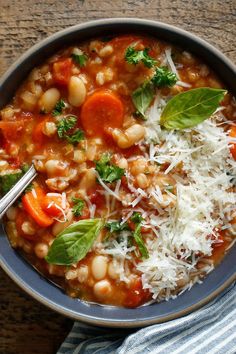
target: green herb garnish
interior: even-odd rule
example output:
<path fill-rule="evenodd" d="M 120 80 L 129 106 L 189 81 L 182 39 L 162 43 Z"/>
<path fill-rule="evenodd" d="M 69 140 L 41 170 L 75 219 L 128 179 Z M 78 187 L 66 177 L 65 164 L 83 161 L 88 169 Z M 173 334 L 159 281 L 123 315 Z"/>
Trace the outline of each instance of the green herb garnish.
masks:
<path fill-rule="evenodd" d="M 155 94 L 156 88 L 166 87 L 173 86 L 177 81 L 176 75 L 164 67 L 160 67 L 156 69 L 154 76 L 150 80 L 146 81 L 138 88 L 132 93 L 132 99 L 133 103 L 137 110 L 136 114 L 138 114 L 142 119 L 146 119 L 145 114 L 146 111 L 153 99 Z"/>
<path fill-rule="evenodd" d="M 98 173 L 100 177 L 104 182 L 111 183 L 120 179 L 124 174 L 125 170 L 121 168 L 110 163 L 110 158 L 108 154 L 104 154 L 99 161 L 96 161 L 96 168 L 95 168 Z"/>
<path fill-rule="evenodd" d="M 81 67 L 85 66 L 86 62 L 88 59 L 88 57 L 84 54 L 73 54 L 75 53 L 71 54 L 71 56 L 74 62 L 80 66 Z"/>
<path fill-rule="evenodd" d="M 175 85 L 178 80 L 176 74 L 175 74 L 167 69 L 169 68 L 163 67 L 157 67 L 154 75 L 151 80 L 154 86 L 159 88 L 164 87 L 170 87 L 174 85 Z"/>
<path fill-rule="evenodd" d="M 79 198 L 72 198 L 72 203 L 73 201 L 74 205 L 72 208 L 72 211 L 75 216 L 81 216 L 82 214 L 83 209 L 85 204 L 84 200 L 83 200 Z"/>
<path fill-rule="evenodd" d="M 29 169 L 29 165 L 27 164 L 23 164 L 21 168 L 21 170 L 19 170 L 16 172 L 9 173 L 4 175 L 0 175 L 0 190 L 3 195 L 7 193 L 16 183 L 28 170 Z M 30 186 L 26 187 L 29 188 L 29 187 Z"/>
<path fill-rule="evenodd" d="M 67 132 L 73 128 L 74 128 L 77 122 L 77 118 L 74 116 L 68 116 L 70 117 L 62 118 L 57 124 L 57 130 L 59 138 L 64 138 Z"/>
<path fill-rule="evenodd" d="M 107 222 L 105 225 L 105 226 L 111 233 L 115 232 L 119 232 L 127 230 L 131 230 L 130 229 L 127 223 L 126 222 L 122 224 L 120 224 L 122 223 L 118 221 L 115 221 L 111 222 Z"/>
<path fill-rule="evenodd" d="M 141 86 L 133 92 L 132 97 L 132 99 L 133 103 L 137 110 L 136 114 L 142 118 L 146 120 L 145 113 L 147 109 L 151 103 L 154 97 L 155 91 L 154 85 L 149 81 L 147 81 Z"/>
<path fill-rule="evenodd" d="M 134 212 L 132 216 L 131 217 L 131 221 L 133 221 L 135 223 L 140 223 L 144 220 L 141 214 L 137 212 Z"/>
<path fill-rule="evenodd" d="M 133 233 L 133 236 L 136 243 L 138 247 L 142 257 L 144 259 L 149 257 L 149 254 L 145 244 L 142 238 L 141 231 L 141 224 L 144 219 L 143 218 L 141 214 L 135 211 L 131 217 L 131 221 L 135 223 L 135 229 Z"/>
<path fill-rule="evenodd" d="M 87 219 L 85 220 L 81 220 L 77 222 L 72 224 L 61 232 L 56 238 L 53 242 L 49 250 L 48 254 L 45 258 L 47 262 L 51 264 L 62 265 L 70 265 L 78 262 L 85 257 L 91 248 L 99 233 L 103 226 L 103 221 L 100 219 Z"/>
<path fill-rule="evenodd" d="M 146 48 L 143 50 L 137 50 L 132 47 L 128 47 L 125 54 L 125 60 L 130 64 L 132 64 L 136 65 L 140 62 L 144 62 L 143 63 L 146 67 L 150 68 L 156 65 L 157 63 L 157 61 L 148 55 L 149 50 L 150 49 Z"/>
<path fill-rule="evenodd" d="M 82 130 L 78 129 L 73 132 L 69 134 L 67 133 L 70 131 L 75 127 L 77 122 L 77 118 L 74 116 L 69 116 L 65 118 L 63 118 L 58 122 L 57 126 L 57 130 L 59 138 L 64 139 L 66 139 L 69 143 L 74 144 L 78 143 L 79 142 L 84 139 L 84 133 Z"/>
<path fill-rule="evenodd" d="M 149 256 L 149 254 L 146 246 L 142 238 L 141 231 L 141 223 L 138 223 L 133 233 L 133 236 L 138 247 L 140 252 L 143 259 L 147 259 Z"/>
<path fill-rule="evenodd" d="M 84 132 L 82 130 L 78 129 L 72 134 L 70 135 L 65 135 L 66 140 L 70 143 L 73 144 L 75 144 L 79 142 L 84 139 Z"/>
<path fill-rule="evenodd" d="M 63 109 L 66 107 L 65 103 L 61 98 L 56 104 L 53 111 L 52 110 L 52 115 L 55 116 L 62 114 Z"/>
<path fill-rule="evenodd" d="M 23 172 L 14 172 L 16 173 L 11 173 L 3 175 L 0 176 L 0 182 L 1 194 L 6 194 L 16 183 L 23 175 Z"/>
<path fill-rule="evenodd" d="M 170 99 L 162 112 L 160 120 L 160 124 L 165 128 L 170 130 L 173 129 L 182 129 L 191 128 L 197 125 L 207 119 L 215 112 L 227 91 L 222 89 L 204 88 L 197 88 L 179 94 Z"/>

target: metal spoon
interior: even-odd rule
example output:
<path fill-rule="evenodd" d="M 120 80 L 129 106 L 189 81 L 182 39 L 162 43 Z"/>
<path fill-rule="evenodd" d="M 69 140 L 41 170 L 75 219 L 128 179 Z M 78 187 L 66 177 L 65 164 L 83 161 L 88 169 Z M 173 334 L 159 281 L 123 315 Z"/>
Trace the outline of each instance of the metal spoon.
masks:
<path fill-rule="evenodd" d="M 8 209 L 22 193 L 25 189 L 37 175 L 37 171 L 35 169 L 33 165 L 32 164 L 30 168 L 20 179 L 11 189 L 0 201 L 0 219 L 2 218 L 5 213 Z"/>

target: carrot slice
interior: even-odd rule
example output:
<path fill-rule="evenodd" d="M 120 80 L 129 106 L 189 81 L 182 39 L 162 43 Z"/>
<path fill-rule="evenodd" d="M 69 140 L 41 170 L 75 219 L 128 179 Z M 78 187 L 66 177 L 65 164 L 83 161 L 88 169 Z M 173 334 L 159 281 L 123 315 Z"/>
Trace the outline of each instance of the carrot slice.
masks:
<path fill-rule="evenodd" d="M 120 128 L 122 125 L 124 117 L 124 109 L 122 101 L 115 94 L 110 91 L 106 90 L 99 90 L 94 93 L 89 97 L 87 99 L 83 105 L 81 111 L 81 119 L 83 127 L 87 134 L 91 136 L 99 136 L 104 135 L 109 128 Z"/>
<path fill-rule="evenodd" d="M 60 85 L 67 85 L 69 81 L 71 75 L 72 65 L 72 60 L 71 58 L 67 58 L 58 61 L 53 64 L 53 77 L 56 83 Z"/>
<path fill-rule="evenodd" d="M 230 147 L 230 151 L 235 161 L 236 159 L 236 143 L 231 143 L 229 144 L 233 146 Z M 232 126 L 230 130 L 229 135 L 231 137 L 236 138 L 236 127 L 234 126 Z"/>
<path fill-rule="evenodd" d="M 28 213 L 37 223 L 39 225 L 43 227 L 47 227 L 51 225 L 54 221 L 52 217 L 50 217 L 43 211 L 42 206 L 42 202 L 45 197 L 46 196 L 44 192 L 40 187 L 36 187 L 31 191 L 25 194 L 22 198 L 22 203 L 24 208 Z"/>

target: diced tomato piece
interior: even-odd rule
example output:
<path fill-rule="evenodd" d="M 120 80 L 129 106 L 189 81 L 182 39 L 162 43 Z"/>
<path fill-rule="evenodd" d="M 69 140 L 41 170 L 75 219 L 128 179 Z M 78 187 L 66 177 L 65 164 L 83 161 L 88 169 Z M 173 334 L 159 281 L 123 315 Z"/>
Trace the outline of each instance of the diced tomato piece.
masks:
<path fill-rule="evenodd" d="M 54 63 L 53 64 L 53 78 L 57 84 L 62 85 L 68 85 L 69 80 L 71 76 L 72 68 L 72 59 L 70 58 L 65 58 L 67 59 L 62 59 Z"/>
<path fill-rule="evenodd" d="M 99 189 L 91 189 L 93 190 L 89 191 L 89 198 L 91 203 L 96 205 L 97 208 L 99 208 L 103 207 L 105 203 L 105 199 L 104 195 L 102 195 L 99 191 Z"/>
<path fill-rule="evenodd" d="M 144 303 L 150 299 L 150 292 L 147 290 L 142 288 L 142 283 L 141 278 L 139 278 L 134 281 L 133 282 L 130 287 L 127 291 L 126 298 L 124 302 L 124 305 L 127 307 L 134 308 Z"/>
<path fill-rule="evenodd" d="M 58 196 L 59 197 L 53 196 L 54 197 L 45 196 L 45 197 L 42 201 L 42 208 L 46 214 L 47 214 L 52 217 L 58 217 L 62 215 L 62 210 L 61 212 L 62 204 L 62 198 Z"/>

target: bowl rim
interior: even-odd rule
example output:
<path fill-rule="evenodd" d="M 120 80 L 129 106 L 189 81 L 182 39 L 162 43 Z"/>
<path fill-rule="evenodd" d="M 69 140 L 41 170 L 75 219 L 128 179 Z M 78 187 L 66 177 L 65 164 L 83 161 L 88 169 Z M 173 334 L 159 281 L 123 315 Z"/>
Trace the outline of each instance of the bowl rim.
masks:
<path fill-rule="evenodd" d="M 212 300 L 231 284 L 236 278 L 236 271 L 222 284 L 208 295 L 198 302 L 179 311 L 159 318 L 128 320 L 130 319 L 111 319 L 96 317 L 96 315 L 85 315 L 62 306 L 44 296 L 29 286 L 24 278 L 23 280 L 6 261 L 2 255 L 0 250 L 0 265 L 2 268 L 15 283 L 27 293 L 35 299 L 51 309 L 65 316 L 91 324 L 100 326 L 119 327 L 137 327 L 160 323 L 181 317 L 200 308 L 208 303 Z M 0 91 L 9 77 L 18 70 L 18 67 L 23 64 L 26 60 L 38 50 L 41 50 L 56 41 L 61 37 L 67 36 L 79 31 L 86 30 L 96 27 L 112 26 L 113 25 L 134 25 L 146 27 L 153 27 L 172 32 L 178 36 L 188 38 L 197 43 L 215 56 L 232 72 L 236 74 L 236 66 L 224 54 L 206 41 L 191 33 L 180 28 L 162 22 L 151 20 L 131 18 L 109 18 L 107 19 L 93 20 L 69 27 L 51 35 L 33 46 L 21 55 L 19 59 L 15 61 L 5 73 L 0 80 Z"/>

